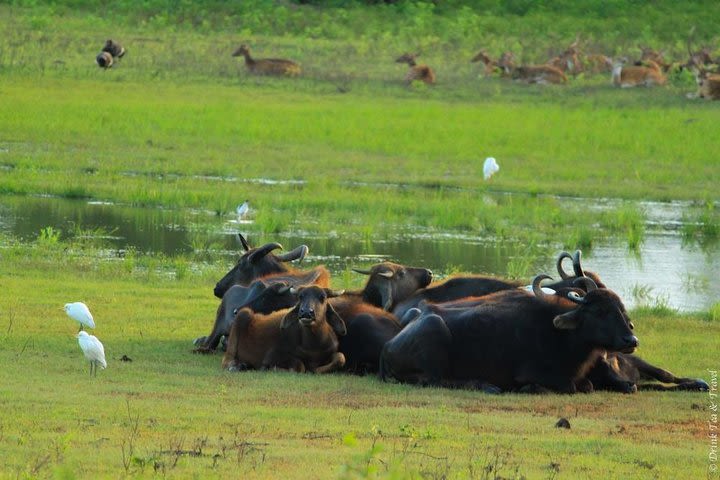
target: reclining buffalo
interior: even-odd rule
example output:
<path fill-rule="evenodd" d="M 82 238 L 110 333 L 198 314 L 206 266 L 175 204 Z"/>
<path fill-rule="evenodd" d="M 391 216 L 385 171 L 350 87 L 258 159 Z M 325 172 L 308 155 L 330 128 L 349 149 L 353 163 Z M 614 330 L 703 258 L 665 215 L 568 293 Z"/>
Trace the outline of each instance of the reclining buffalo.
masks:
<path fill-rule="evenodd" d="M 303 260 L 308 251 L 308 246 L 300 245 L 291 251 L 280 255 L 273 254 L 273 250 L 282 249 L 282 245 L 276 242 L 270 243 L 255 248 L 251 247 L 242 235 L 238 235 L 244 250 L 243 254 L 235 265 L 216 285 L 214 289 L 214 295 L 220 299 L 232 285 L 249 286 L 253 281 L 261 279 L 268 283 L 278 283 L 283 282 L 293 286 L 311 285 L 315 284 L 325 288 L 329 287 L 330 274 L 325 267 L 319 266 L 307 271 L 302 271 L 289 268 L 285 263 L 294 260 Z"/>
<path fill-rule="evenodd" d="M 533 280 L 533 292 L 515 289 L 489 294 L 483 304 L 468 309 L 449 309 L 430 304 L 423 305 L 423 314 L 412 322 L 382 350 L 380 365 L 380 378 L 392 376 L 401 381 L 421 381 L 433 384 L 475 383 L 479 385 L 492 385 L 503 391 L 539 391 L 548 390 L 570 393 L 589 389 L 585 376 L 602 351 L 619 351 L 630 353 L 638 346 L 638 339 L 632 334 L 632 326 L 620 298 L 609 290 L 591 286 L 583 296 L 573 290 L 564 297 L 543 293 L 540 282 L 548 276 L 540 275 Z M 448 328 L 445 332 L 439 320 Z"/>

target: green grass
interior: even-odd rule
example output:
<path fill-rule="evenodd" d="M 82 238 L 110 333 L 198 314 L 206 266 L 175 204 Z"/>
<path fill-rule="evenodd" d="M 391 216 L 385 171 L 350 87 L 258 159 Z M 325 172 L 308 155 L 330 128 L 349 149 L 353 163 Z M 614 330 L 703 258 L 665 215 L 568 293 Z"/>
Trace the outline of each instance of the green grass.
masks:
<path fill-rule="evenodd" d="M 689 200 L 701 206 L 689 213 L 684 236 L 703 245 L 717 241 L 716 181 L 720 168 L 708 152 L 718 152 L 717 104 L 687 100 L 694 87 L 688 73 L 673 75 L 667 88 L 616 91 L 604 77 L 581 77 L 564 88 L 527 86 L 482 77 L 468 59 L 482 46 L 495 53 L 511 48 L 524 61 L 541 62 L 565 47 L 580 31 L 586 50 L 637 56 L 639 43 L 665 47 L 675 60 L 684 60 L 687 31 L 695 24 L 698 43 L 715 36 L 716 2 L 655 2 L 648 6 L 617 2 L 477 2 L 407 3 L 372 7 L 345 1 L 346 8 L 322 8 L 286 2 L 114 2 L 101 17 L 95 1 L 47 4 L 25 1 L 0 4 L 0 194 L 47 195 L 178 209 L 200 209 L 224 215 L 247 197 L 257 209 L 256 224 L 265 237 L 302 228 L 323 239 L 351 235 L 368 240 L 399 228 L 457 232 L 528 245 L 524 253 L 508 261 L 508 275 L 526 278 L 556 248 L 586 248 L 609 235 L 642 252 L 645 213 L 629 203 L 605 210 L 592 209 L 594 198 Z M 51 225 L 30 242 L 0 236 L 0 366 L 2 478 L 232 477 L 253 478 L 423 478 L 660 478 L 704 476 L 707 468 L 708 396 L 700 394 L 498 396 L 385 384 L 372 377 L 294 375 L 276 372 L 222 373 L 219 357 L 191 355 L 191 339 L 209 331 L 217 304 L 210 289 L 225 271 L 211 236 L 199 226 L 191 241 L 195 253 L 170 258 L 129 250 L 120 258 L 103 247 L 112 229 L 59 231 Z M 718 364 L 713 341 L 720 332 L 719 309 L 679 316 L 661 303 L 632 312 L 645 359 L 683 375 L 706 378 Z M 77 299 L 90 304 L 109 359 L 109 368 L 91 380 L 61 305 Z M 230 52 L 244 40 L 261 56 L 288 56 L 302 63 L 305 75 L 295 80 L 250 77 Z M 405 50 L 423 50 L 421 59 L 436 68 L 439 81 L 434 88 L 404 88 L 404 69 L 392 59 Z M 103 73 L 92 62 L 107 36 L 123 41 L 129 52 L 116 68 Z M 502 169 L 489 183 L 481 180 L 484 157 L 496 156 Z M 362 279 L 346 270 L 332 280 L 336 288 L 357 288 Z M 575 207 L 562 206 L 554 194 L 586 198 Z M 552 427 L 560 415 L 571 420 L 570 432 Z M 276 186 L 246 180 L 293 180 Z"/>
<path fill-rule="evenodd" d="M 98 260 L 96 250 L 60 243 L 55 246 L 10 244 L 3 251 L 3 273 L 0 365 L 0 401 L 4 414 L 0 443 L 4 456 L 3 477 L 131 477 L 156 475 L 261 478 L 362 478 L 369 467 L 378 477 L 413 478 L 423 475 L 481 479 L 487 465 L 496 465 L 496 474 L 508 478 L 572 478 L 598 475 L 629 478 L 671 477 L 682 464 L 683 476 L 701 477 L 706 469 L 708 394 L 690 393 L 661 393 L 522 396 L 516 395 L 488 396 L 480 393 L 384 384 L 373 377 L 295 375 L 277 372 L 226 373 L 220 370 L 220 356 L 193 356 L 190 340 L 210 329 L 216 302 L 209 292 L 219 271 L 187 272 L 181 279 L 165 273 L 175 268 L 168 259 L 140 268 Z M 708 378 L 707 368 L 717 369 L 712 340 L 720 333 L 720 323 L 700 316 L 658 313 L 648 310 L 633 314 L 643 357 L 683 375 Z M 91 379 L 74 336 L 77 327 L 60 308 L 67 301 L 83 300 L 90 305 L 98 326 L 94 332 L 105 344 L 109 367 Z M 561 415 L 571 420 L 570 431 L 553 428 Z M 70 262 L 64 269 L 51 269 L 62 257 Z M 126 354 L 133 362 L 119 361 Z"/>

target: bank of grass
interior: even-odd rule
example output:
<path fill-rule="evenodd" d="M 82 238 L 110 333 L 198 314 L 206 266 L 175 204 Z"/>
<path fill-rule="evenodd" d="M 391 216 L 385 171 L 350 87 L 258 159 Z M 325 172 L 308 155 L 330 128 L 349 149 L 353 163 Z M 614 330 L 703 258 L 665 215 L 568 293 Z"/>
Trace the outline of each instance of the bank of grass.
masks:
<path fill-rule="evenodd" d="M 490 396 L 472 392 L 383 384 L 373 377 L 295 375 L 276 372 L 223 373 L 219 368 L 220 357 L 191 355 L 191 339 L 210 330 L 217 301 L 211 294 L 218 268 L 191 269 L 178 279 L 176 259 L 100 260 L 101 251 L 90 245 L 63 242 L 48 231 L 36 243 L 23 245 L 4 239 L 1 303 L 0 397 L 4 418 L 0 439 L 5 477 L 117 478 L 162 475 L 173 477 L 239 475 L 245 478 L 414 478 L 421 476 L 467 478 L 567 478 L 602 476 L 630 478 L 673 477 L 680 467 L 686 478 L 702 477 L 707 467 L 708 394 L 694 393 L 661 393 L 521 396 L 513 395 Z M 718 369 L 713 340 L 720 332 L 720 324 L 710 315 L 682 315 L 649 309 L 632 312 L 643 357 L 683 375 L 707 378 L 707 369 Z M 98 327 L 94 332 L 104 343 L 109 366 L 95 378 L 88 378 L 87 366 L 73 336 L 77 327 L 61 309 L 64 302 L 82 300 L 90 305 Z M 334 287 L 357 287 L 357 279 L 338 275 Z M 553 426 L 559 417 L 569 418 L 572 428 L 564 431 Z"/>

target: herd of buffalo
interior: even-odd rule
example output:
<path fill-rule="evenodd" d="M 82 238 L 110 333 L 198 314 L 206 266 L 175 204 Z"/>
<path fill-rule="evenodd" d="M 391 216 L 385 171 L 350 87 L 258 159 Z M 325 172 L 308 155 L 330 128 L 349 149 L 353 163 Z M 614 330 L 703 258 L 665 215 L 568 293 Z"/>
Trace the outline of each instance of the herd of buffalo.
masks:
<path fill-rule="evenodd" d="M 584 392 L 607 390 L 631 393 L 641 389 L 668 390 L 708 390 L 708 385 L 701 379 L 680 378 L 631 354 L 640 344 L 621 299 L 603 283 L 598 275 L 582 269 L 580 250 L 573 255 L 562 251 L 557 260 L 558 281 L 542 273 L 528 287 L 519 282 L 477 275 L 453 277 L 443 282 L 432 282 L 432 271 L 383 261 L 368 270 L 354 270 L 369 277 L 363 290 L 347 292 L 331 290 L 329 271 L 321 265 L 309 270 L 292 269 L 287 263 L 303 259 L 309 250 L 304 244 L 285 254 L 272 253 L 282 248 L 278 242 L 253 248 L 242 235 L 238 235 L 244 251 L 237 263 L 215 286 L 214 293 L 221 300 L 210 336 L 195 339 L 196 353 L 211 353 L 225 348 L 222 367 L 232 371 L 251 369 L 286 369 L 302 372 L 325 373 L 339 371 L 360 374 L 377 373 L 381 379 L 424 385 L 480 389 L 487 392 Z M 564 270 L 566 262 L 572 262 L 572 274 Z"/>

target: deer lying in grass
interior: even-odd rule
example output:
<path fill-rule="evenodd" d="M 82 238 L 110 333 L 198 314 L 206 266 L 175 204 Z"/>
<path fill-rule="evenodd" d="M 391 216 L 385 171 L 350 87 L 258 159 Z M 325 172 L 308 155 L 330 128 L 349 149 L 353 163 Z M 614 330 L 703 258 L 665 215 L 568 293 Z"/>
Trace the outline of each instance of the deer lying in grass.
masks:
<path fill-rule="evenodd" d="M 516 80 L 523 81 L 528 83 L 547 84 L 563 84 L 567 83 L 567 77 L 562 71 L 557 68 L 550 65 L 527 65 L 517 67 L 512 70 L 512 78 Z"/>
<path fill-rule="evenodd" d="M 302 70 L 299 64 L 291 60 L 271 58 L 253 59 L 250 53 L 250 49 L 247 45 L 243 44 L 232 54 L 233 57 L 244 56 L 246 67 L 251 74 L 262 75 L 287 76 L 293 77 L 300 75 Z"/>
<path fill-rule="evenodd" d="M 654 63 L 660 68 L 662 72 L 667 72 L 673 64 L 667 62 L 664 57 L 664 52 L 652 49 L 652 48 L 641 46 L 640 48 L 642 52 L 640 60 L 634 65 L 639 66 L 647 65 L 650 61 Z"/>
<path fill-rule="evenodd" d="M 497 62 L 491 59 L 485 50 L 480 50 L 471 60 L 472 63 L 481 62 L 484 66 L 484 70 L 483 75 L 487 77 L 493 74 L 496 70 L 500 68 Z"/>
<path fill-rule="evenodd" d="M 418 65 L 415 60 L 419 53 L 414 54 L 406 53 L 396 59 L 396 63 L 406 63 L 410 68 L 405 77 L 405 83 L 409 86 L 415 81 L 420 81 L 430 85 L 434 84 L 436 79 L 434 71 L 428 65 Z"/>
<path fill-rule="evenodd" d="M 655 62 L 651 60 L 644 61 L 647 66 L 631 65 L 633 66 L 624 66 L 628 59 L 622 58 L 614 62 L 612 73 L 612 82 L 614 86 L 625 88 L 641 86 L 664 85 L 666 82 L 666 78 L 663 74 L 659 65 Z"/>
<path fill-rule="evenodd" d="M 564 52 L 548 61 L 547 64 L 552 66 L 565 73 L 575 76 L 583 72 L 583 67 L 580 58 L 580 51 L 578 47 L 579 39 L 576 39 Z"/>
<path fill-rule="evenodd" d="M 513 71 L 516 67 L 515 58 L 513 53 L 509 51 L 504 51 L 501 55 L 497 62 L 497 66 L 502 70 L 501 76 L 506 77 L 510 77 Z"/>
<path fill-rule="evenodd" d="M 695 65 L 691 68 L 694 74 L 698 88 L 697 97 L 709 100 L 720 100 L 720 74 L 713 74 L 704 69 L 704 67 L 699 65 Z"/>
<path fill-rule="evenodd" d="M 611 58 L 602 54 L 590 54 L 585 56 L 582 60 L 584 67 L 587 72 L 595 74 L 600 73 L 611 72 L 613 67 L 613 62 Z"/>

